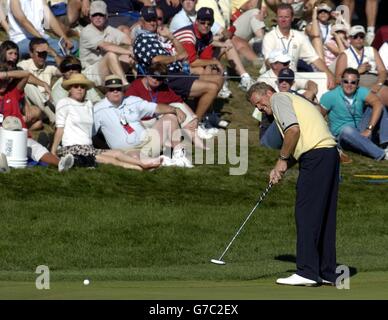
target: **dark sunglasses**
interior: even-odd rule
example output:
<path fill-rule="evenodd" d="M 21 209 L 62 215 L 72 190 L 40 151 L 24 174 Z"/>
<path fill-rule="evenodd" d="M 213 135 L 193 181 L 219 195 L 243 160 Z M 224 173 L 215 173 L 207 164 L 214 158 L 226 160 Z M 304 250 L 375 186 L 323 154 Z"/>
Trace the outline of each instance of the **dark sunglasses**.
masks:
<path fill-rule="evenodd" d="M 105 15 L 101 13 L 96 13 L 90 16 L 94 17 L 105 17 Z"/>
<path fill-rule="evenodd" d="M 122 87 L 119 87 L 115 88 L 109 88 L 108 91 L 111 92 L 116 92 L 117 91 L 122 92 L 123 88 L 122 90 Z"/>
<path fill-rule="evenodd" d="M 76 71 L 81 72 L 82 68 L 81 65 L 77 64 L 68 64 L 70 65 L 65 65 L 62 70 L 64 70 L 61 72 L 65 73 L 69 71 Z"/>
<path fill-rule="evenodd" d="M 144 18 L 145 21 L 149 23 L 153 22 L 157 22 L 158 18 L 156 17 L 152 17 L 150 18 L 146 18 L 148 19 Z"/>
<path fill-rule="evenodd" d="M 290 63 L 290 61 L 286 62 L 278 62 L 280 61 L 276 62 L 279 63 L 283 65 L 284 66 L 288 66 Z"/>
<path fill-rule="evenodd" d="M 345 79 L 341 81 L 345 84 L 357 85 L 358 83 L 358 81 L 350 81 Z"/>
<path fill-rule="evenodd" d="M 86 86 L 81 84 L 73 84 L 71 87 L 78 89 L 78 88 L 85 89 L 86 91 Z"/>
<path fill-rule="evenodd" d="M 47 58 L 48 52 L 46 51 L 36 51 L 37 56 L 41 58 Z"/>
<path fill-rule="evenodd" d="M 354 39 L 361 38 L 359 39 L 364 39 L 365 37 L 366 36 L 362 33 L 358 33 L 360 34 L 357 34 L 351 37 Z"/>
<path fill-rule="evenodd" d="M 163 17 L 159 17 L 158 15 L 157 20 L 159 21 L 163 21 L 165 19 Z"/>
<path fill-rule="evenodd" d="M 326 10 L 319 10 L 317 13 L 317 14 L 324 13 L 330 14 L 330 12 Z"/>
<path fill-rule="evenodd" d="M 278 79 L 278 83 L 280 84 L 284 82 L 286 82 L 291 85 L 292 85 L 293 81 L 294 80 L 288 79 Z"/>
<path fill-rule="evenodd" d="M 212 26 L 214 22 L 213 21 L 205 20 L 198 20 L 199 24 L 208 26 Z"/>

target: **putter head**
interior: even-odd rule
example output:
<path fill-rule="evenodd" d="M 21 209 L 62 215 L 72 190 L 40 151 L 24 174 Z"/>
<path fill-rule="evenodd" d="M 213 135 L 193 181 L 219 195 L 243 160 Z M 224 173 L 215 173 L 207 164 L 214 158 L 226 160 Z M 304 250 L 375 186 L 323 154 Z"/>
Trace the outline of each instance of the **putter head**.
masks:
<path fill-rule="evenodd" d="M 224 261 L 215 259 L 211 259 L 210 261 L 215 264 L 220 265 L 225 265 L 226 263 Z"/>

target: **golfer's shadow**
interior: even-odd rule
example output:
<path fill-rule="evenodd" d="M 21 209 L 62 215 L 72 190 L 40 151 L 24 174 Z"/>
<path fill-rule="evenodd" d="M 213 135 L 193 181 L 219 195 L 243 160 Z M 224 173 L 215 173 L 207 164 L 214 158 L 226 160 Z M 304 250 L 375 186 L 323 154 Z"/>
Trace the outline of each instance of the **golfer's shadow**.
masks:
<path fill-rule="evenodd" d="M 274 257 L 274 259 L 279 261 L 296 263 L 296 256 L 294 255 L 289 254 L 285 254 L 283 255 L 279 255 Z M 351 266 L 347 266 L 349 269 L 350 277 L 351 277 L 357 274 L 357 272 L 358 272 L 356 268 Z M 297 270 L 288 270 L 285 272 L 294 272 Z M 341 263 L 337 263 L 337 267 L 342 265 Z"/>

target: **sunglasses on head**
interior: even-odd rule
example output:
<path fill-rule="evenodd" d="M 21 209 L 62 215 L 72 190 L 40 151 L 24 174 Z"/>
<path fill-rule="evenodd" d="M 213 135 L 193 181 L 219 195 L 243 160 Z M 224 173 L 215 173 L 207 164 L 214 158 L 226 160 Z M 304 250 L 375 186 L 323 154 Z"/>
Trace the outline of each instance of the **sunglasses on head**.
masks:
<path fill-rule="evenodd" d="M 358 83 L 358 81 L 351 81 L 344 79 L 341 81 L 345 84 L 357 85 Z"/>
<path fill-rule="evenodd" d="M 65 73 L 69 71 L 76 71 L 81 72 L 82 68 L 81 65 L 77 64 L 68 64 L 70 65 L 65 65 L 63 68 L 63 72 Z"/>
<path fill-rule="evenodd" d="M 96 13 L 90 16 L 94 17 L 105 17 L 105 15 L 101 13 Z"/>
<path fill-rule="evenodd" d="M 199 20 L 199 22 L 198 20 L 199 24 L 208 26 L 212 26 L 213 25 L 213 21 L 207 20 Z"/>
<path fill-rule="evenodd" d="M 36 51 L 37 56 L 41 58 L 46 58 L 48 54 L 48 52 L 46 51 Z"/>
<path fill-rule="evenodd" d="M 351 37 L 354 39 L 361 38 L 359 39 L 364 39 L 365 38 L 365 34 L 361 33 L 357 34 Z"/>

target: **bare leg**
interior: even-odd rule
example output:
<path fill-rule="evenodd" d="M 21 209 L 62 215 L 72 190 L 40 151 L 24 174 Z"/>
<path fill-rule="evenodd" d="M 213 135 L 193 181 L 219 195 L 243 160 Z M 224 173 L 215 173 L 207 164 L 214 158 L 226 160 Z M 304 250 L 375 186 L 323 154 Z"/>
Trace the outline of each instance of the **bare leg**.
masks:
<path fill-rule="evenodd" d="M 235 36 L 231 39 L 234 45 L 240 56 L 244 58 L 253 63 L 257 62 L 258 58 L 257 56 L 247 41 L 239 37 Z"/>
<path fill-rule="evenodd" d="M 192 97 L 199 97 L 196 112 L 196 116 L 200 122 L 204 115 L 211 106 L 212 103 L 216 97 L 222 85 L 214 82 L 204 81 L 200 79 L 204 78 L 211 77 L 215 80 L 215 76 L 208 75 L 210 76 L 201 76 L 199 80 L 195 80 L 191 88 L 190 95 Z M 219 79 L 223 81 L 220 76 Z"/>
<path fill-rule="evenodd" d="M 119 56 L 112 52 L 107 52 L 103 57 L 99 63 L 99 65 L 101 73 L 101 78 L 104 79 L 107 75 L 114 74 L 119 75 L 125 85 L 126 84 L 128 83 L 120 61 L 119 60 Z"/>
<path fill-rule="evenodd" d="M 376 23 L 376 19 L 378 6 L 378 1 L 376 0 L 366 0 L 365 7 L 366 16 L 367 22 L 367 27 L 375 27 Z"/>
<path fill-rule="evenodd" d="M 51 165 L 58 166 L 59 161 L 60 159 L 52 153 L 48 152 L 49 153 L 46 153 L 38 160 L 44 162 Z"/>
<path fill-rule="evenodd" d="M 237 74 L 241 76 L 242 74 L 247 73 L 241 61 L 240 57 L 237 52 L 235 47 L 233 45 L 233 47 L 225 52 L 226 56 L 228 60 L 232 65 L 232 67 L 236 70 Z M 227 40 L 226 43 L 233 43 L 229 40 Z"/>
<path fill-rule="evenodd" d="M 97 162 L 108 164 L 111 164 L 129 169 L 141 170 L 146 169 L 156 168 L 160 166 L 161 162 L 160 158 L 156 158 L 140 159 L 138 152 L 130 153 L 125 153 L 119 150 L 108 150 L 97 156 L 96 157 Z M 132 155 L 136 154 L 136 156 Z"/>
<path fill-rule="evenodd" d="M 70 26 L 76 25 L 77 24 L 80 17 L 81 8 L 82 2 L 81 0 L 68 0 L 67 11 L 67 18 Z"/>
<path fill-rule="evenodd" d="M 352 25 L 352 21 L 354 10 L 355 4 L 354 0 L 343 0 L 342 3 L 344 5 L 348 7 L 349 9 L 349 18 L 351 20 L 347 22 L 351 25 Z"/>

